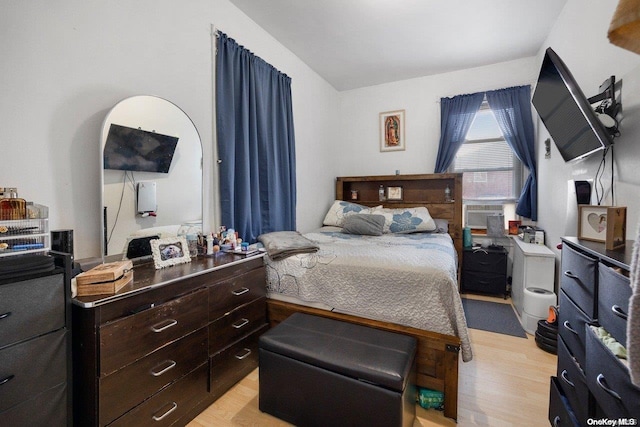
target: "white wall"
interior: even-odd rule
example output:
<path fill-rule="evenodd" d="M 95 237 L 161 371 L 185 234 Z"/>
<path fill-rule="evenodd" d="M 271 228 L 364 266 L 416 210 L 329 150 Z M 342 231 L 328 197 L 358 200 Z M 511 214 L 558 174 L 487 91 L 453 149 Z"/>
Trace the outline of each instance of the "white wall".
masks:
<path fill-rule="evenodd" d="M 39 0 L 29 1 L 9 0 L 4 2 L 0 19 L 0 84 L 2 125 L 0 129 L 0 186 L 17 186 L 21 197 L 50 207 L 50 229 L 74 228 L 76 257 L 99 256 L 101 233 L 99 138 L 103 119 L 113 105 L 126 97 L 143 94 L 160 96 L 178 105 L 191 117 L 202 137 L 204 158 L 205 227 L 217 227 L 214 191 L 217 173 L 214 161 L 212 24 L 291 77 L 296 135 L 298 178 L 298 228 L 304 231 L 320 224 L 322 214 L 316 209 L 317 199 L 330 201 L 333 195 L 332 179 L 338 174 L 331 158 L 336 146 L 337 92 L 303 63 L 226 0 L 192 0 L 185 2 L 166 0 L 120 0 L 105 2 L 93 0 Z"/>
<path fill-rule="evenodd" d="M 533 84 L 537 76 L 537 63 L 534 57 L 509 62 L 432 76 L 407 80 L 348 91 L 340 92 L 340 132 L 342 144 L 337 160 L 339 164 L 339 172 L 343 175 L 360 175 L 393 174 L 399 169 L 401 174 L 424 173 L 433 173 L 438 148 L 440 133 L 440 98 L 519 85 Z M 406 147 L 404 151 L 380 152 L 379 131 L 379 112 L 405 109 Z"/>

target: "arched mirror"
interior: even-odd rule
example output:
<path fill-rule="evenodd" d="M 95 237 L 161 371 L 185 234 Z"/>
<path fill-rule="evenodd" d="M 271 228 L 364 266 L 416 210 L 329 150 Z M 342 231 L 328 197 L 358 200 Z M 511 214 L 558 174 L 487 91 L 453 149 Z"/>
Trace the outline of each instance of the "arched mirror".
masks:
<path fill-rule="evenodd" d="M 174 104 L 162 98 L 144 95 L 127 98 L 115 105 L 106 116 L 101 133 L 102 197 L 102 254 L 108 256 L 126 253 L 132 241 L 150 236 L 169 237 L 178 233 L 185 224 L 197 227 L 202 225 L 202 145 L 197 129 L 185 112 Z"/>

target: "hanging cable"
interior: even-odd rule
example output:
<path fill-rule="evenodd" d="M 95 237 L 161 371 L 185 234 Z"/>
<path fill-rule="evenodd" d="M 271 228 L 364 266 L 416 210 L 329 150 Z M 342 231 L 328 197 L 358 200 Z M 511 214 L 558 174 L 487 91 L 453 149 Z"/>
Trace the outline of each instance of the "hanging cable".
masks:
<path fill-rule="evenodd" d="M 613 145 L 610 146 L 611 156 L 611 198 L 612 202 L 611 205 L 615 207 L 615 203 L 614 182 L 615 182 L 614 175 L 614 149 Z"/>
<path fill-rule="evenodd" d="M 596 195 L 596 199 L 597 205 L 601 205 L 601 203 L 604 197 L 604 186 L 602 183 L 602 175 L 606 166 L 606 156 L 608 152 L 610 147 L 608 147 L 604 150 L 603 155 L 595 175 L 594 180 L 594 186 Z"/>

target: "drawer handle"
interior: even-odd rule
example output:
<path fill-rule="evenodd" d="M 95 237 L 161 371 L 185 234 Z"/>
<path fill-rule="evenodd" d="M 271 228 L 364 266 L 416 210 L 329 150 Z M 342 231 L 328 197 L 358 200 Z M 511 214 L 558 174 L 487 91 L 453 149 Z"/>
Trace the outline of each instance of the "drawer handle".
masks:
<path fill-rule="evenodd" d="M 597 378 L 597 382 L 600 387 L 606 392 L 616 399 L 620 401 L 622 400 L 619 394 L 613 390 L 608 387 L 607 388 L 606 381 L 603 374 L 598 374 Z"/>
<path fill-rule="evenodd" d="M 245 287 L 244 287 L 237 290 L 232 291 L 232 294 L 236 296 L 239 296 L 248 292 L 249 292 L 249 289 Z"/>
<path fill-rule="evenodd" d="M 612 312 L 617 316 L 624 320 L 627 320 L 628 316 L 622 309 L 621 307 L 617 305 L 613 305 L 611 308 Z"/>
<path fill-rule="evenodd" d="M 580 278 L 572 273 L 571 271 L 565 271 L 564 274 L 567 277 L 573 279 L 577 281 L 580 281 Z"/>
<path fill-rule="evenodd" d="M 234 329 L 239 329 L 245 326 L 249 323 L 249 320 L 245 318 L 243 318 L 239 321 L 237 322 L 232 325 Z"/>
<path fill-rule="evenodd" d="M 560 422 L 560 416 L 555 416 L 557 417 L 554 417 L 553 421 L 553 425 L 554 427 L 558 427 Z"/>
<path fill-rule="evenodd" d="M 235 356 L 238 360 L 242 360 L 249 356 L 252 353 L 250 349 L 244 347 L 245 353 L 241 355 L 237 355 Z"/>
<path fill-rule="evenodd" d="M 8 317 L 13 313 L 11 312 L 5 312 L 7 313 L 0 314 L 0 320 L 4 319 Z"/>
<path fill-rule="evenodd" d="M 157 416 L 155 415 L 151 418 L 155 421 L 160 421 L 162 420 L 170 414 L 177 409 L 178 406 L 176 402 L 172 402 L 172 405 L 170 409 L 160 416 Z"/>
<path fill-rule="evenodd" d="M 151 327 L 151 330 L 156 333 L 162 332 L 178 324 L 178 321 L 173 319 L 166 319 L 168 320 L 159 323 Z M 168 322 L 163 326 L 158 326 L 161 325 L 166 322 Z"/>
<path fill-rule="evenodd" d="M 176 362 L 172 360 L 166 360 L 151 370 L 150 372 L 152 376 L 157 377 L 162 375 L 172 369 L 177 365 L 177 362 Z M 154 371 L 154 369 L 163 364 L 168 362 L 168 366 L 167 366 L 159 371 Z"/>
<path fill-rule="evenodd" d="M 578 335 L 578 332 L 572 328 L 568 320 L 565 320 L 563 324 L 565 328 L 566 329 L 572 333 L 576 335 Z"/>
<path fill-rule="evenodd" d="M 575 388 L 575 384 L 568 379 L 568 374 L 566 370 L 563 370 L 561 374 L 561 378 L 563 379 L 565 383 L 567 383 L 570 387 Z"/>
<path fill-rule="evenodd" d="M 2 379 L 0 379 L 0 386 L 1 386 L 7 383 L 12 380 L 15 376 L 14 375 L 10 375 Z"/>

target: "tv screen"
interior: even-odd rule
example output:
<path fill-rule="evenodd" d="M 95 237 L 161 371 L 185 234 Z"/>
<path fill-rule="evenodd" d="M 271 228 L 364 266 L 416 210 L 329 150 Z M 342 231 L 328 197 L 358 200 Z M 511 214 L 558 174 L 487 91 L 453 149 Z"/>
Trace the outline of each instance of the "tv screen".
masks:
<path fill-rule="evenodd" d="M 577 84 L 570 71 L 561 59 L 552 49 L 548 48 L 546 52 L 532 100 L 534 106 L 565 161 L 576 160 L 609 146 L 612 142 L 610 135 L 597 117 L 588 100 Z"/>
<path fill-rule="evenodd" d="M 119 125 L 111 123 L 104 149 L 104 169 L 168 173 L 179 137 L 170 136 Z"/>

